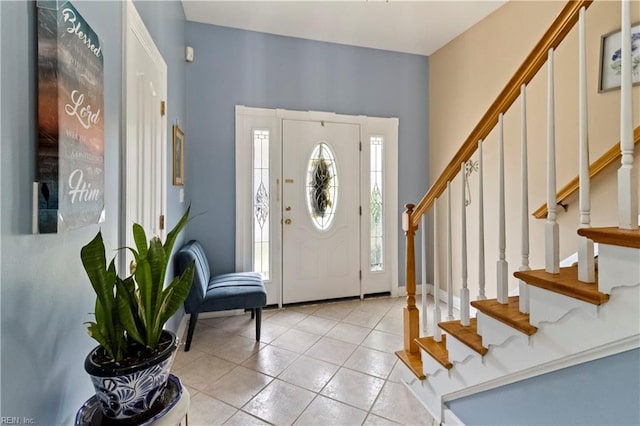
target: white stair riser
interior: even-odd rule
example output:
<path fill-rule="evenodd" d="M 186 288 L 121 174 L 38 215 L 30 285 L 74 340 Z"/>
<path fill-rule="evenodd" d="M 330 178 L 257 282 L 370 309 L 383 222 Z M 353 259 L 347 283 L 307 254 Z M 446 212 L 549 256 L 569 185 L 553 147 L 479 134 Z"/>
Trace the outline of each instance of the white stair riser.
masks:
<path fill-rule="evenodd" d="M 482 337 L 482 346 L 489 348 L 489 345 L 500 345 L 511 338 L 526 338 L 526 335 L 499 321 L 480 312 L 478 312 L 477 316 L 478 330 L 483 330 L 478 332 Z"/>
<path fill-rule="evenodd" d="M 460 341 L 452 335 L 447 335 L 447 339 L 446 344 L 449 356 L 449 360 L 454 364 L 459 363 L 464 361 L 470 357 L 481 357 L 481 355 Z"/>
<path fill-rule="evenodd" d="M 436 374 L 441 371 L 446 369 L 425 351 L 421 349 L 421 355 L 423 366 L 423 373 L 428 377 Z"/>
<path fill-rule="evenodd" d="M 530 323 L 537 327 L 543 322 L 556 322 L 572 310 L 577 309 L 582 310 L 595 319 L 598 314 L 598 306 L 556 293 L 532 286 L 530 286 Z"/>
<path fill-rule="evenodd" d="M 613 288 L 623 286 L 632 286 L 640 284 L 640 249 L 638 249 L 600 244 L 599 250 L 598 269 L 598 287 L 600 292 L 610 294 Z"/>

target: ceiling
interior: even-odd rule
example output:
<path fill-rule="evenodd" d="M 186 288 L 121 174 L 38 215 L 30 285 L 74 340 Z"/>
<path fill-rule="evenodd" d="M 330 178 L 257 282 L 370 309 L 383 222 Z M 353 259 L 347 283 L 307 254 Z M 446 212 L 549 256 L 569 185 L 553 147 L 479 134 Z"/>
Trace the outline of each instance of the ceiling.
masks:
<path fill-rule="evenodd" d="M 507 0 L 495 0 L 385 1 L 264 1 L 220 1 L 182 0 L 187 20 L 286 36 L 423 55 L 430 55 L 504 4 Z"/>

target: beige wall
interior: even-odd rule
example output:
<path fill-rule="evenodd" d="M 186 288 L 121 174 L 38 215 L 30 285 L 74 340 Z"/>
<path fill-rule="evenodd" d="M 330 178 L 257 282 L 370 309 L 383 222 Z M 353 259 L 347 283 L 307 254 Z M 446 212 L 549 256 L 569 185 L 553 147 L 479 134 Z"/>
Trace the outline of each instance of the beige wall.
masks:
<path fill-rule="evenodd" d="M 435 53 L 430 58 L 430 131 L 429 138 L 431 182 L 437 178 L 511 76 L 566 3 L 557 1 L 515 1 L 510 2 Z M 620 28 L 620 6 L 619 2 L 595 1 L 587 12 L 587 56 L 589 112 L 589 136 L 592 162 L 619 140 L 619 90 L 598 94 L 598 66 L 601 35 Z M 577 174 L 577 25 L 556 52 L 555 59 L 557 171 L 557 187 L 562 187 Z M 517 280 L 511 276 L 521 265 L 520 162 L 520 99 L 505 115 L 507 254 L 511 289 L 517 287 Z M 528 143 L 529 157 L 529 213 L 545 202 L 546 150 L 546 67 L 543 68 L 527 88 Z M 484 144 L 485 185 L 484 198 L 487 295 L 495 298 L 496 262 L 498 258 L 498 191 L 498 165 L 497 130 L 493 130 Z M 616 165 L 592 182 L 592 226 L 614 226 L 617 221 L 615 184 L 616 178 Z M 469 284 L 472 300 L 477 296 L 478 252 L 478 178 L 475 172 L 470 179 L 472 204 L 467 208 L 469 257 Z M 461 183 L 459 177 L 452 182 L 453 232 L 453 272 L 454 294 L 458 296 L 461 285 L 460 235 Z M 576 198 L 569 201 L 569 212 L 559 211 L 561 259 L 576 251 L 576 231 L 578 220 L 578 204 Z M 544 268 L 544 221 L 528 215 L 530 227 L 530 262 L 532 269 Z M 444 197 L 438 207 L 438 247 L 446 248 Z M 640 86 L 634 87 L 634 127 L 640 124 Z M 445 250 L 441 250 L 439 281 L 441 289 L 446 287 Z M 640 22 L 640 2 L 632 2 L 632 22 Z M 636 149 L 636 167 L 640 167 L 640 149 Z"/>

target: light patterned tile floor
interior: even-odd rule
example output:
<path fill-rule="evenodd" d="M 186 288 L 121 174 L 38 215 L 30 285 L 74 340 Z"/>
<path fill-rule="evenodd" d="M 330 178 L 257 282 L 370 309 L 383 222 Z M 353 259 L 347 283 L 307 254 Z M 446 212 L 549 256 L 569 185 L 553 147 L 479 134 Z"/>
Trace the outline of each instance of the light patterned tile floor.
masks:
<path fill-rule="evenodd" d="M 402 309 L 406 298 L 383 298 L 317 304 L 264 310 L 261 343 L 255 342 L 255 328 L 249 314 L 236 316 L 202 319 L 198 323 L 190 352 L 185 353 L 181 345 L 172 370 L 190 391 L 191 401 L 188 420 L 190 426 L 233 425 L 433 425 L 434 421 L 424 408 L 400 382 L 398 374 L 398 360 L 393 352 L 402 347 Z"/>

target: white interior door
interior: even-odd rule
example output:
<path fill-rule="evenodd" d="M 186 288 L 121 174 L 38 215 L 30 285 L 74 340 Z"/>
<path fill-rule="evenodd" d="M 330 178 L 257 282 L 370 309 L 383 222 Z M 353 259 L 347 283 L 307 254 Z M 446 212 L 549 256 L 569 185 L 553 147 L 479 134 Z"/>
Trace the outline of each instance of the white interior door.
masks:
<path fill-rule="evenodd" d="M 360 296 L 360 126 L 355 124 L 309 121 L 283 120 L 282 129 L 282 250 L 282 273 L 283 303 L 289 303 L 354 296 Z"/>
<path fill-rule="evenodd" d="M 166 200 L 166 120 L 163 102 L 166 98 L 167 74 L 167 66 L 132 3 L 127 1 L 126 72 L 126 133 L 125 210 L 126 214 L 123 225 L 123 232 L 126 245 L 134 247 L 130 230 L 134 222 L 142 225 L 149 237 L 153 235 L 164 237 L 164 215 Z"/>

